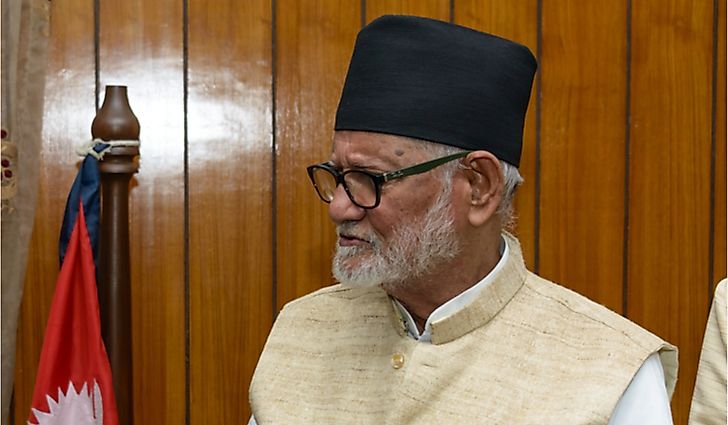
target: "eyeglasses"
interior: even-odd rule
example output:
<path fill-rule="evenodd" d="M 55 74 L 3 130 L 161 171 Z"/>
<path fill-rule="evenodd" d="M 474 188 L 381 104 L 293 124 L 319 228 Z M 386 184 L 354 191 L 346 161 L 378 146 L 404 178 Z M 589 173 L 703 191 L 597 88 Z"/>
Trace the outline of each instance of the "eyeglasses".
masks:
<path fill-rule="evenodd" d="M 339 171 L 329 163 L 318 164 L 307 167 L 307 171 L 311 181 L 318 195 L 324 202 L 329 203 L 333 200 L 336 187 L 341 184 L 353 204 L 365 209 L 373 209 L 379 205 L 381 196 L 381 186 L 385 183 L 403 177 L 424 173 L 453 160 L 464 157 L 471 152 L 465 151 L 439 158 L 399 170 L 383 173 L 377 173 L 361 170 L 355 170 Z"/>

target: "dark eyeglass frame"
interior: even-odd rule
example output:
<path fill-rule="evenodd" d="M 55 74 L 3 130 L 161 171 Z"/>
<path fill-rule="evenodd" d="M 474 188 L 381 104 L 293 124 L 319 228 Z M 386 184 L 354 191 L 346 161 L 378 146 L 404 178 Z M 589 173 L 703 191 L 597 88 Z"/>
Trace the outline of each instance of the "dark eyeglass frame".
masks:
<path fill-rule="evenodd" d="M 454 160 L 467 156 L 472 151 L 465 151 L 435 159 L 398 170 L 382 173 L 376 173 L 364 170 L 353 169 L 341 172 L 328 162 L 312 165 L 307 167 L 307 172 L 316 192 L 323 202 L 330 203 L 333 199 L 326 199 L 322 194 L 316 182 L 314 175 L 315 171 L 319 169 L 326 171 L 335 178 L 336 186 L 342 185 L 352 203 L 363 209 L 371 209 L 375 208 L 379 205 L 381 198 L 381 188 L 383 184 L 393 180 L 408 176 L 420 174 L 431 170 L 439 166 Z M 346 175 L 354 172 L 366 175 L 371 179 L 374 184 L 375 192 L 375 203 L 370 206 L 365 206 L 358 203 L 354 198 L 345 180 Z"/>

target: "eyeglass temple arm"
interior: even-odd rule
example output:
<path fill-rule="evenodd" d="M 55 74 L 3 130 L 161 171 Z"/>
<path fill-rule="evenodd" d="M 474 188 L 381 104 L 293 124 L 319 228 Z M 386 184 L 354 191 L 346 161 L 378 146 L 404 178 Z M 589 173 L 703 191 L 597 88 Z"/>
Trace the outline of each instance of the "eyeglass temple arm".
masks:
<path fill-rule="evenodd" d="M 468 155 L 471 151 L 465 151 L 439 158 L 409 167 L 387 173 L 382 174 L 383 182 L 402 177 L 423 173 L 441 165 L 456 159 L 464 157 Z"/>

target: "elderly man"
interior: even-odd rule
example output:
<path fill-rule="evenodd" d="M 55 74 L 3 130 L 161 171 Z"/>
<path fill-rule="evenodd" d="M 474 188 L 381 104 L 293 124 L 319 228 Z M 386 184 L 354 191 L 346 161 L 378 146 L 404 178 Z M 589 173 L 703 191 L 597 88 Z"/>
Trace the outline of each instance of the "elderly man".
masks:
<path fill-rule="evenodd" d="M 512 193 L 522 180 L 518 172 L 524 118 L 537 61 L 526 47 L 500 38 L 447 23 L 416 17 L 383 16 L 365 27 L 358 36 L 337 113 L 332 155 L 326 162 L 308 167 L 308 173 L 320 198 L 327 203 L 339 237 L 332 271 L 339 283 L 289 303 L 279 315 L 259 361 L 251 387 L 252 422 L 262 424 L 671 424 L 669 399 L 675 384 L 677 357 L 675 348 L 615 313 L 526 270 L 517 240 L 504 230 L 510 222 Z"/>

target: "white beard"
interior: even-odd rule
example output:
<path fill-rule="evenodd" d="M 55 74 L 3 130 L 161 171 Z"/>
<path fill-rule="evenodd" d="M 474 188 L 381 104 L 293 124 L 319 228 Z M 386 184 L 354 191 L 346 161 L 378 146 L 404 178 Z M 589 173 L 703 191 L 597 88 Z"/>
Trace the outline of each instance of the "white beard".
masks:
<path fill-rule="evenodd" d="M 428 211 L 422 218 L 403 223 L 393 229 L 392 236 L 388 246 L 383 246 L 380 238 L 372 232 L 363 236 L 355 230 L 357 222 L 346 222 L 337 227 L 337 234 L 348 233 L 371 242 L 366 246 L 344 247 L 337 245 L 332 267 L 333 274 L 336 280 L 346 286 L 355 287 L 370 287 L 381 285 L 389 292 L 401 287 L 435 269 L 456 257 L 461 249 L 456 233 L 449 202 L 450 188 L 445 187 Z M 352 266 L 351 262 L 359 262 Z"/>

